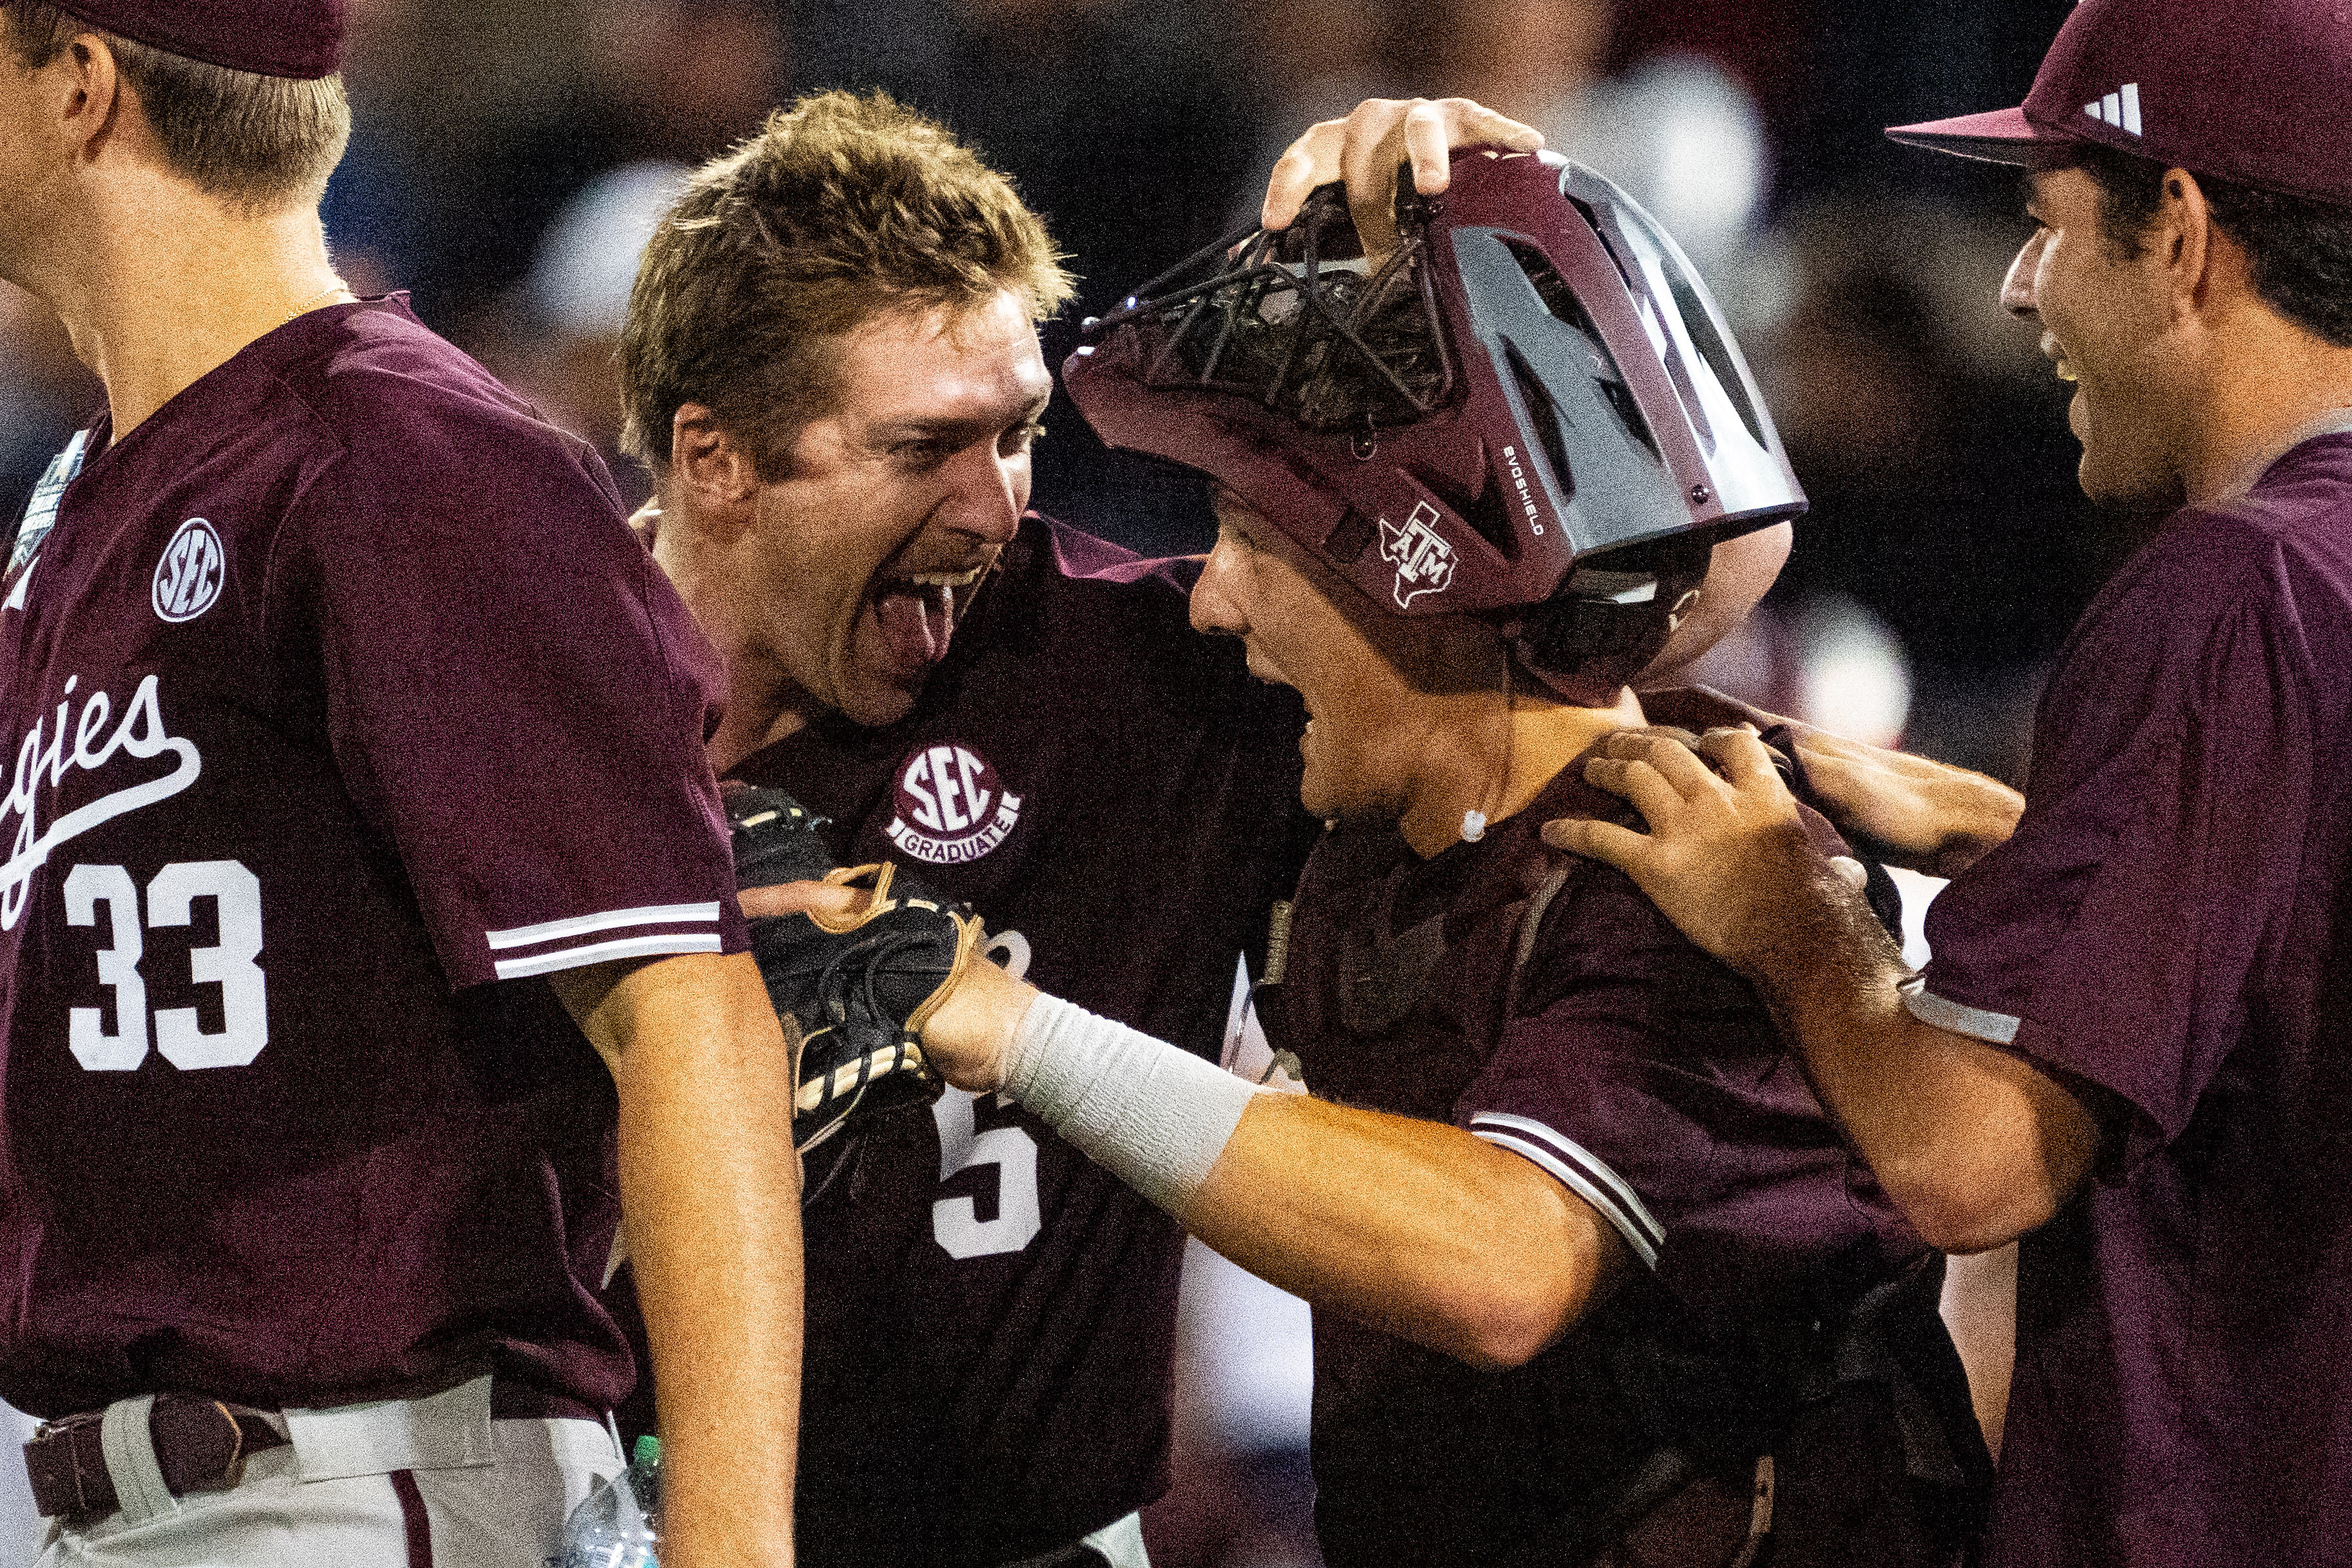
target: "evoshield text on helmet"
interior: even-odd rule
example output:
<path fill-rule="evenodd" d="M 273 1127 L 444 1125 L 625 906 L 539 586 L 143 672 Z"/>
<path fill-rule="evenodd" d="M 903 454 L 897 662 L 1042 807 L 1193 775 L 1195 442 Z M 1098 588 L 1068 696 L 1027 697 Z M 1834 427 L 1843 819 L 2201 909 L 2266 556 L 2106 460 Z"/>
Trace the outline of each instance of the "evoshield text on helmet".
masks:
<path fill-rule="evenodd" d="M 1071 395 L 1105 441 L 1202 468 L 1391 614 L 1486 612 L 1521 622 L 1520 643 L 1550 670 L 1600 656 L 1617 666 L 1662 642 L 1713 541 L 1796 516 L 1805 504 L 1754 382 L 1706 289 L 1677 246 L 1620 189 L 1593 171 L 1551 154 L 1454 153 L 1451 188 L 1434 199 L 1400 195 L 1400 247 L 1375 265 L 1363 258 L 1337 186 L 1319 191 L 1290 229 L 1224 242 L 1181 263 L 1088 328 L 1065 371 Z"/>

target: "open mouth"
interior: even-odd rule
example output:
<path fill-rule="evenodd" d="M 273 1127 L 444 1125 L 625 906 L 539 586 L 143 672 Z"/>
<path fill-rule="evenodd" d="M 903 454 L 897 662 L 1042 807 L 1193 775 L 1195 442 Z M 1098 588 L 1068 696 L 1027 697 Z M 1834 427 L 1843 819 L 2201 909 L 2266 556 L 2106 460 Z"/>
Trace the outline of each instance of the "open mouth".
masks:
<path fill-rule="evenodd" d="M 876 618 L 893 659 L 904 669 L 918 670 L 937 663 L 946 656 L 959 613 L 959 595 L 966 597 L 991 564 L 984 562 L 961 571 L 910 574 L 881 581 L 871 595 Z"/>

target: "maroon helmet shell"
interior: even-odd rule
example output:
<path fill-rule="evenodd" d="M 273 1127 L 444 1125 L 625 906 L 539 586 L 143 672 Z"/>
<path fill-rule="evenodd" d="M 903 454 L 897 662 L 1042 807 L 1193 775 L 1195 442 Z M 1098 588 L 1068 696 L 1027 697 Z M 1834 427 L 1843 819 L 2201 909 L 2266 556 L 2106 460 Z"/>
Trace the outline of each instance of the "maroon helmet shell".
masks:
<path fill-rule="evenodd" d="M 1391 613 L 1496 612 L 1545 604 L 1593 558 L 1669 541 L 1694 544 L 1792 518 L 1806 507 L 1768 412 L 1719 310 L 1679 247 L 1617 186 L 1591 170 L 1556 156 L 1458 151 L 1445 194 L 1416 199 L 1418 277 L 1401 286 L 1394 257 L 1362 289 L 1416 287 L 1434 324 L 1439 374 L 1434 390 L 1408 389 L 1324 300 L 1319 279 L 1364 263 L 1323 259 L 1311 221 L 1202 252 L 1088 326 L 1064 372 L 1072 398 L 1107 444 L 1166 458 L 1206 472 Z M 1345 339 L 1397 387 L 1393 414 L 1343 428 L 1314 428 L 1283 405 L 1296 351 L 1264 382 L 1219 373 L 1237 310 L 1283 323 L 1319 310 L 1335 339 Z M 1656 592 L 1654 578 L 1588 570 L 1576 596 L 1631 600 Z"/>

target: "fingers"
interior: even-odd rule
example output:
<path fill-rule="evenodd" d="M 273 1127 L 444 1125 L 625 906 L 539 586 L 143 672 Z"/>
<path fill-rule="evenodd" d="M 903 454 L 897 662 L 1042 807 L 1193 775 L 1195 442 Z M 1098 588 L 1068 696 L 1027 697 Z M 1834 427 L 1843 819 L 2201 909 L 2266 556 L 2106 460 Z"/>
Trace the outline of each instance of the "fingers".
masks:
<path fill-rule="evenodd" d="M 1710 730 L 1701 736 L 1697 752 L 1715 764 L 1734 788 L 1744 792 L 1765 787 L 1780 788 L 1771 755 L 1752 729 L 1743 726 Z"/>
<path fill-rule="evenodd" d="M 1440 194 L 1450 184 L 1450 149 L 1452 145 L 1453 117 L 1446 112 L 1446 103 L 1419 103 L 1407 112 L 1402 124 L 1403 161 L 1410 161 L 1414 189 L 1423 196 Z"/>
<path fill-rule="evenodd" d="M 1349 121 L 1342 119 L 1318 122 L 1290 144 L 1277 161 L 1271 175 L 1261 215 L 1261 226 L 1271 232 L 1286 228 L 1296 219 L 1308 195 L 1317 187 L 1339 178 L 1339 151 Z"/>
<path fill-rule="evenodd" d="M 1690 748 L 1696 748 L 1698 742 L 1698 732 L 1691 729 L 1671 724 L 1653 723 L 1628 730 L 1622 733 L 1647 738 L 1670 740 Z"/>
<path fill-rule="evenodd" d="M 846 920 L 861 908 L 866 897 L 865 891 L 817 881 L 797 881 L 740 890 L 739 901 L 743 913 L 749 918 L 773 918 L 796 914 L 822 915 L 835 920 Z"/>
<path fill-rule="evenodd" d="M 1349 210 L 1368 258 L 1382 257 L 1395 247 L 1397 237 L 1393 216 L 1396 171 L 1404 155 L 1404 128 L 1411 112 L 1422 100 L 1370 100 L 1360 105 L 1348 118 L 1339 155 Z"/>
<path fill-rule="evenodd" d="M 1515 152 L 1533 152 L 1545 144 L 1541 132 L 1467 99 L 1363 100 L 1346 118 L 1318 122 L 1290 144 L 1273 169 L 1261 213 L 1261 224 L 1270 231 L 1284 228 L 1296 219 L 1309 193 L 1338 179 L 1346 183 L 1351 212 L 1369 255 L 1382 255 L 1396 243 L 1392 219 L 1397 165 L 1410 161 L 1415 189 L 1423 195 L 1436 195 L 1450 184 L 1449 152 L 1461 146 L 1489 145 Z"/>
<path fill-rule="evenodd" d="M 1587 781 L 1631 800 L 1655 826 L 1660 819 L 1658 813 L 1724 787 L 1722 784 L 1685 744 L 1653 731 L 1626 731 L 1606 737 L 1584 768 Z"/>
<path fill-rule="evenodd" d="M 1547 821 L 1539 830 L 1543 842 L 1556 848 L 1599 860 L 1629 873 L 1649 847 L 1648 837 L 1619 826 L 1592 819 L 1570 817 Z"/>
<path fill-rule="evenodd" d="M 1598 755 L 1586 761 L 1583 775 L 1587 783 L 1629 800 L 1654 830 L 1670 825 L 1685 802 L 1684 795 L 1647 759 L 1624 760 Z"/>
<path fill-rule="evenodd" d="M 1441 194 L 1450 184 L 1450 152 L 1454 148 L 1479 145 L 1522 153 L 1541 149 L 1545 140 L 1540 132 L 1468 99 L 1452 98 L 1435 100 L 1412 100 L 1403 120 L 1403 147 L 1412 165 L 1415 190 L 1423 196 Z"/>
<path fill-rule="evenodd" d="M 1868 881 L 1868 870 L 1860 860 L 1849 856 L 1832 857 L 1828 863 L 1832 872 L 1855 892 L 1865 890 Z"/>

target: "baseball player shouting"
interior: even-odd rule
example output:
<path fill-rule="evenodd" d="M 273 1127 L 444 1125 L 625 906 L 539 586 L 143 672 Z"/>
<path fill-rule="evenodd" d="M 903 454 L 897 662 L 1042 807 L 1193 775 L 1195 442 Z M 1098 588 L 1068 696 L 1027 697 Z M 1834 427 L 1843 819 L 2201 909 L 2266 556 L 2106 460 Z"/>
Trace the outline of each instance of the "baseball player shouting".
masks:
<path fill-rule="evenodd" d="M 2352 142 L 2333 129 L 2352 92 L 2352 36 L 2341 5 L 2270 0 L 2234 5 L 2085 0 L 2063 27 L 2021 108 L 1896 130 L 1898 139 L 2024 165 L 2034 227 L 2000 290 L 2069 383 L 2084 488 L 2096 500 L 2179 507 L 2086 610 L 2042 700 L 2023 816 L 1936 902 L 1925 975 L 1907 975 L 1803 840 L 1752 738 L 1725 731 L 1701 745 L 1723 778 L 1679 746 L 1627 737 L 1588 772 L 1639 806 L 1650 832 L 1567 823 L 1558 841 L 1627 869 L 1694 938 L 1759 984 L 1854 1145 L 1924 1235 L 1957 1251 L 2021 1237 L 2016 1371 L 1985 1561 L 1994 1565 L 2338 1564 L 2352 1536 L 2352 1500 L 2338 1479 L 2352 1459 L 2351 1083 L 2345 900 L 2352 813 Z M 1968 833 L 1932 811 L 1892 834 L 1925 855 Z"/>
<path fill-rule="evenodd" d="M 1004 181 L 936 124 L 881 97 L 808 98 L 698 175 L 646 248 L 621 360 L 631 447 L 659 477 L 652 550 L 726 657 L 731 696 L 710 756 L 722 773 L 785 790 L 824 818 L 833 859 L 893 862 L 988 912 L 994 959 L 1214 1062 L 1223 1041 L 1241 955 L 1260 962 L 1272 906 L 1289 890 L 1315 826 L 1297 807 L 1296 702 L 1251 680 L 1236 651 L 1189 633 L 1184 597 L 1198 563 L 1149 562 L 1026 510 L 1030 448 L 1051 385 L 1034 323 L 1067 296 L 1050 238 Z M 797 1535 L 805 1560 L 828 1564 L 1142 1562 L 1137 1510 L 1163 1491 L 1180 1227 L 1007 1100 L 950 1092 L 927 1114 L 883 1120 L 812 1154 L 807 1368 Z M 1391 103 L 1310 136 L 1283 177 L 1337 178 L 1343 157 L 1385 194 L 1406 151 L 1441 169 L 1447 139 L 1540 139 L 1473 105 Z"/>
<path fill-rule="evenodd" d="M 1273 1094 L 979 963 L 938 967 L 949 989 L 922 1039 L 949 1080 L 1011 1099 L 1215 1248 L 1315 1303 L 1317 1530 L 1333 1564 L 1750 1563 L 1952 1563 L 1986 1467 L 1958 1364 L 1934 1311 L 1938 1263 L 1846 1150 L 1752 991 L 1675 932 L 1626 879 L 1539 845 L 1547 816 L 1622 809 L 1582 782 L 1576 759 L 1642 711 L 1628 689 L 1695 606 L 1715 537 L 1772 526 L 1803 508 L 1762 404 L 1717 311 L 1675 245 L 1602 177 L 1555 157 L 1457 153 L 1442 196 L 1406 203 L 1370 255 L 1328 191 L 1285 232 L 1206 251 L 1092 330 L 1066 373 L 1075 400 L 1107 440 L 1197 465 L 1220 481 L 1220 538 L 1191 596 L 1195 624 L 1239 636 L 1251 670 L 1301 693 L 1304 804 L 1337 822 L 1301 877 L 1284 972 L 1259 989 L 1270 1041 L 1297 1053 L 1317 1099 Z"/>
<path fill-rule="evenodd" d="M 799 1280 L 794 1173 L 783 1131 L 757 1110 L 786 1068 L 783 1042 L 743 942 L 716 794 L 700 751 L 719 675 L 706 642 L 625 528 L 607 474 L 392 300 L 355 300 L 330 268 L 315 207 L 346 137 L 339 0 L 66 0 L 58 5 L 0 5 L 0 272 L 55 307 L 107 390 L 107 411 L 53 467 L 18 534 L 0 604 L 0 713 L 11 758 L 0 895 L 0 1014 L 5 1044 L 0 1251 L 8 1259 L 0 1394 L 47 1420 L 26 1451 L 52 1563 L 535 1564 L 551 1550 L 567 1506 L 620 1461 L 597 1417 L 631 1383 L 625 1343 L 593 1296 L 625 1208 L 630 1211 L 670 1431 L 668 1568 L 786 1563 Z"/>

